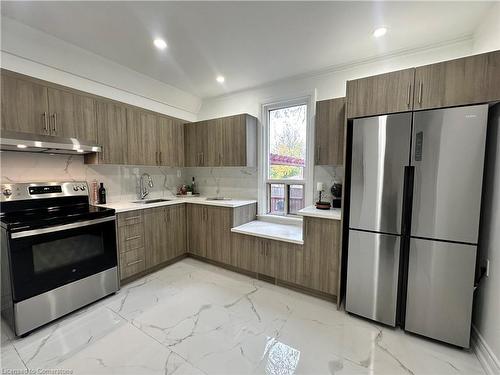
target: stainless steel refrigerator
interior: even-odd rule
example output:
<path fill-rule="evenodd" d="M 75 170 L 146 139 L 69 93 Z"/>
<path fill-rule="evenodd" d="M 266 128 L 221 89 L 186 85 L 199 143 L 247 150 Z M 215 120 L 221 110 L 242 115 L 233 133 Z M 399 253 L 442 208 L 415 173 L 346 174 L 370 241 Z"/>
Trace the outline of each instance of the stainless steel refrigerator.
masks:
<path fill-rule="evenodd" d="M 472 106 L 395 114 L 354 120 L 352 130 L 352 149 L 346 304 L 346 311 L 393 326 L 401 325 L 405 330 L 463 347 L 469 347 L 476 252 L 477 248 L 488 110 L 488 105 Z"/>

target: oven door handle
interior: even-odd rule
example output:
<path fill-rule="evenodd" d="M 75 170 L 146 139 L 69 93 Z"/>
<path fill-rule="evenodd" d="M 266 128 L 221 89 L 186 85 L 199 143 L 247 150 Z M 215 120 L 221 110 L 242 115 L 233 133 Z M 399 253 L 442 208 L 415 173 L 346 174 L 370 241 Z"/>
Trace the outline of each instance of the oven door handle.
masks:
<path fill-rule="evenodd" d="M 42 234 L 62 231 L 77 228 L 98 224 L 115 220 L 117 216 L 110 216 L 108 217 L 91 220 L 77 222 L 73 223 L 50 227 L 11 233 L 11 238 L 13 239 L 34 236 Z"/>

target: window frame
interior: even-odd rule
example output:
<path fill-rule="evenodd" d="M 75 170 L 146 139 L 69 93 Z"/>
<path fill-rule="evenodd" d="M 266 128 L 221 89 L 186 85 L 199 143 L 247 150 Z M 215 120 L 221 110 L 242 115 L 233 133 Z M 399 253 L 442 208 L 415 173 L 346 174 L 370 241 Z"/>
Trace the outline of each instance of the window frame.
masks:
<path fill-rule="evenodd" d="M 288 213 L 289 207 L 289 185 L 304 185 L 304 207 L 310 205 L 313 199 L 313 185 L 314 153 L 314 124 L 315 108 L 314 103 L 315 93 L 295 97 L 290 99 L 283 99 L 272 101 L 262 104 L 261 109 L 261 128 L 259 160 L 259 168 L 261 172 L 259 175 L 259 216 L 264 216 L 270 218 L 290 219 L 295 220 L 302 217 L 295 214 Z M 306 105 L 306 159 L 304 167 L 304 179 L 272 179 L 268 177 L 270 165 L 269 157 L 270 147 L 270 136 L 269 111 L 295 106 Z M 270 184 L 285 184 L 285 204 L 286 210 L 285 215 L 270 214 Z"/>

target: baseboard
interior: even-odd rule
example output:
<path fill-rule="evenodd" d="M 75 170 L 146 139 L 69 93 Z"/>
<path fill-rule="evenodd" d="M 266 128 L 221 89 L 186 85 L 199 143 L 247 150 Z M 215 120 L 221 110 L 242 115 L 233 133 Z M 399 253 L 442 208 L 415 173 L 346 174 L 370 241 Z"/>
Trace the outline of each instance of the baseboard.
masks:
<path fill-rule="evenodd" d="M 500 362 L 499 360 L 492 351 L 482 336 L 474 325 L 472 327 L 472 335 L 471 339 L 472 348 L 479 360 L 482 366 L 488 375 L 500 375 Z"/>

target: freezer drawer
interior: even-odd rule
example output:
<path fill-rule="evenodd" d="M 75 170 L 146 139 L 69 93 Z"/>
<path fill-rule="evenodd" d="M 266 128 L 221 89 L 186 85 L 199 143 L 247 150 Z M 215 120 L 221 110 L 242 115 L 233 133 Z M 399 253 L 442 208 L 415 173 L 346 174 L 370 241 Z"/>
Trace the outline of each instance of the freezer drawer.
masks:
<path fill-rule="evenodd" d="M 476 252 L 476 246 L 417 239 L 411 238 L 410 245 L 407 296 L 405 330 L 412 332 L 462 347 L 469 347 L 473 295 Z"/>
<path fill-rule="evenodd" d="M 352 313 L 390 325 L 395 326 L 396 320 L 397 293 L 400 245 L 400 237 L 396 235 L 388 235 L 368 232 L 349 230 L 349 244 L 347 278 L 346 305 L 346 310 Z"/>
<path fill-rule="evenodd" d="M 480 105 L 447 109 L 416 112 L 414 116 L 412 151 L 412 163 L 415 167 L 414 178 L 412 221 L 411 235 L 417 237 L 465 242 L 475 244 L 478 240 L 478 233 L 483 172 L 488 109 L 488 105 Z"/>
<path fill-rule="evenodd" d="M 373 117 L 355 120 L 353 125 L 350 217 L 349 228 L 397 234 L 401 233 L 401 221 L 404 175 L 404 167 L 409 164 L 410 152 L 411 124 L 411 112 L 391 115 Z"/>

